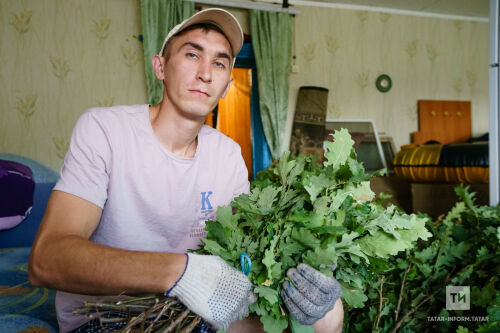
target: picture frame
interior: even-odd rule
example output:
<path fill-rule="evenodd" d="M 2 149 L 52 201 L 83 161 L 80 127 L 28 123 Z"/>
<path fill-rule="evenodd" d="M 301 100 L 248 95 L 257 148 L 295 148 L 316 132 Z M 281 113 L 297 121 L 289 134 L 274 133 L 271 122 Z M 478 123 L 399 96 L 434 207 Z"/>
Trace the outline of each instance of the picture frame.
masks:
<path fill-rule="evenodd" d="M 383 132 L 381 132 L 380 134 L 379 132 L 379 137 L 382 148 L 383 153 L 387 164 L 387 173 L 388 175 L 392 175 L 394 174 L 394 170 L 393 163 L 394 155 L 397 153 L 395 145 L 392 137 Z"/>

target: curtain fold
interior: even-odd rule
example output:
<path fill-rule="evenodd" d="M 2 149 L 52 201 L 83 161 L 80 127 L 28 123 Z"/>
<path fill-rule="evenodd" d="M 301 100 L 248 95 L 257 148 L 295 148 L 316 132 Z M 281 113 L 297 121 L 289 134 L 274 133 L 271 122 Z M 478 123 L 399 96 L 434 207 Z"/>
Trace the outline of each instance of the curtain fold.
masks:
<path fill-rule="evenodd" d="M 141 0 L 141 17 L 143 41 L 144 58 L 146 79 L 148 98 L 148 102 L 153 105 L 159 103 L 162 99 L 163 86 L 162 82 L 156 79 L 151 62 L 153 56 L 159 52 L 165 38 L 168 33 L 173 27 L 192 15 L 194 12 L 194 2 L 185 2 L 181 0 L 171 0 L 167 1 L 161 0 Z"/>
<path fill-rule="evenodd" d="M 289 83 L 289 76 L 291 64 L 291 17 L 286 13 L 279 13 L 255 10 L 250 10 L 250 27 L 257 70 L 261 117 L 265 135 L 273 159 L 279 159 L 281 154 L 281 148 L 284 137 L 288 105 Z"/>

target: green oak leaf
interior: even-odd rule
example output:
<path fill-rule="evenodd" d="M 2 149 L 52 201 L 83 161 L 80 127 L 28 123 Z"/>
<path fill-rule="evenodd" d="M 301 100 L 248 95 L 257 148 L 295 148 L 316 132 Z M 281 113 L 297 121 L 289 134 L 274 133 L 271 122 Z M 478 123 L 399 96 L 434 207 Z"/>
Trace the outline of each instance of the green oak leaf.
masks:
<path fill-rule="evenodd" d="M 257 205 L 260 207 L 268 208 L 272 208 L 274 202 L 277 197 L 278 193 L 280 192 L 280 188 L 277 188 L 273 186 L 269 186 L 265 188 L 260 192 L 258 202 L 257 200 Z"/>
<path fill-rule="evenodd" d="M 320 245 L 320 240 L 314 236 L 314 235 L 309 229 L 303 228 L 299 228 L 301 229 L 293 229 L 292 231 L 292 235 L 291 235 L 294 240 L 305 246 L 312 248 L 314 248 Z"/>
<path fill-rule="evenodd" d="M 254 293 L 255 293 L 261 297 L 265 298 L 271 305 L 278 303 L 279 299 L 278 293 L 275 289 L 265 286 L 258 286 L 254 288 Z"/>
<path fill-rule="evenodd" d="M 303 258 L 305 262 L 312 266 L 324 265 L 325 266 L 331 266 L 335 262 L 337 257 L 335 247 L 332 246 L 325 249 L 318 247 L 314 248 L 314 250 L 310 250 L 306 252 L 305 256 Z"/>
<path fill-rule="evenodd" d="M 309 183 L 306 185 L 304 187 L 308 193 L 309 193 L 311 202 L 314 202 L 318 196 L 325 188 L 330 186 L 331 181 L 330 180 L 326 175 L 322 173 L 321 175 L 315 176 L 309 178 Z"/>
<path fill-rule="evenodd" d="M 232 211 L 232 207 L 227 207 L 221 206 L 217 208 L 217 220 L 221 225 L 230 229 L 237 229 L 239 214 L 233 214 Z"/>
<path fill-rule="evenodd" d="M 288 324 L 288 320 L 281 318 L 277 319 L 272 316 L 268 315 L 261 316 L 261 319 L 260 319 L 264 326 L 264 330 L 268 333 L 282 333 L 285 328 L 287 328 Z"/>
<path fill-rule="evenodd" d="M 331 166 L 335 168 L 345 163 L 349 157 L 353 148 L 354 142 L 346 129 L 342 129 L 339 131 L 335 131 L 333 135 L 334 142 L 325 141 L 325 145 L 327 150 L 324 154 L 327 160 L 324 163 L 325 166 Z"/>
<path fill-rule="evenodd" d="M 365 236 L 355 241 L 367 255 L 376 256 L 382 258 L 387 258 L 392 255 L 396 255 L 398 252 L 403 251 L 412 247 L 414 242 L 420 239 L 426 240 L 432 235 L 425 227 L 425 222 L 422 220 L 418 220 L 415 225 L 415 228 L 410 230 L 398 230 L 400 236 L 400 240 L 382 231 L 378 231 L 371 235 Z"/>
<path fill-rule="evenodd" d="M 350 306 L 354 308 L 362 308 L 367 300 L 368 300 L 368 298 L 361 290 L 347 287 L 340 283 L 342 291 L 342 299 Z"/>

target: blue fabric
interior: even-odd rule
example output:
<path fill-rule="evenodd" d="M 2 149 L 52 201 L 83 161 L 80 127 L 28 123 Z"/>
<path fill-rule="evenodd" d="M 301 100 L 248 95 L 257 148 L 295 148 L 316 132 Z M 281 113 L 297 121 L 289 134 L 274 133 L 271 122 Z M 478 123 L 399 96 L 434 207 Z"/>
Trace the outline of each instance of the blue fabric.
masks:
<path fill-rule="evenodd" d="M 57 318 L 55 312 L 55 291 L 50 289 L 42 288 L 35 288 L 29 283 L 27 273 L 27 267 L 30 250 L 30 247 L 14 248 L 0 249 L 0 332 L 18 332 L 30 328 L 32 332 L 43 328 L 49 332 L 58 332 Z"/>
<path fill-rule="evenodd" d="M 49 168 L 35 161 L 25 157 L 11 154 L 0 153 L 0 159 L 14 161 L 27 166 L 31 169 L 35 183 L 35 188 L 33 196 L 33 207 L 26 219 L 14 228 L 0 231 L 0 332 L 17 332 L 24 330 L 46 332 L 58 332 L 57 320 L 55 310 L 55 291 L 50 289 L 33 287 L 28 281 L 27 268 L 30 250 L 44 213 L 48 199 L 59 177 L 57 173 Z"/>
<path fill-rule="evenodd" d="M 257 173 L 262 170 L 266 169 L 271 163 L 271 154 L 265 137 L 260 113 L 258 81 L 257 71 L 252 44 L 249 42 L 245 42 L 240 52 L 237 56 L 235 64 L 235 67 L 250 68 L 252 72 L 251 103 L 251 125 L 252 147 L 252 157 L 253 166 L 252 175 L 253 179 L 256 179 Z"/>

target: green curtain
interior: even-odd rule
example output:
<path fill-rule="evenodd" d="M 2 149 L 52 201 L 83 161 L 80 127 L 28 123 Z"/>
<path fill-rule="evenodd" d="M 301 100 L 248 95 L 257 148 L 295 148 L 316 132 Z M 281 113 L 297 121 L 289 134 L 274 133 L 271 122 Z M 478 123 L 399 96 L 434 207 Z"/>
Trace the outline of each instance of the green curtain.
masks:
<path fill-rule="evenodd" d="M 163 86 L 162 82 L 156 79 L 151 62 L 153 56 L 159 52 L 165 38 L 169 31 L 176 25 L 192 15 L 194 12 L 194 2 L 185 2 L 181 0 L 141 0 L 141 13 L 145 69 L 148 98 L 149 103 L 153 105 L 158 103 L 162 100 Z"/>
<path fill-rule="evenodd" d="M 288 108 L 289 78 L 291 63 L 291 19 L 289 14 L 255 10 L 250 10 L 250 25 L 252 41 L 257 69 L 260 106 L 260 112 L 265 135 L 273 159 L 279 159 L 281 154 L 281 148 L 284 136 Z"/>

